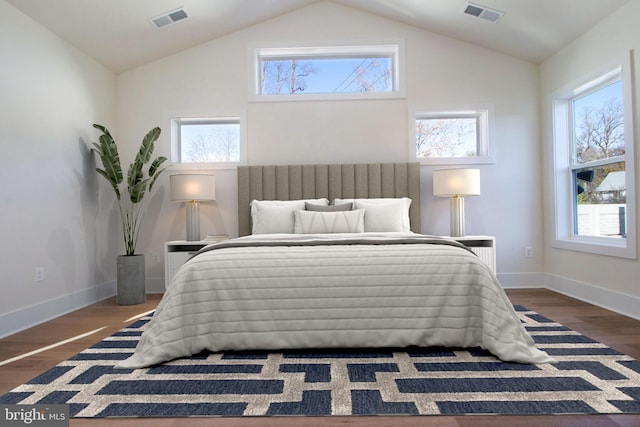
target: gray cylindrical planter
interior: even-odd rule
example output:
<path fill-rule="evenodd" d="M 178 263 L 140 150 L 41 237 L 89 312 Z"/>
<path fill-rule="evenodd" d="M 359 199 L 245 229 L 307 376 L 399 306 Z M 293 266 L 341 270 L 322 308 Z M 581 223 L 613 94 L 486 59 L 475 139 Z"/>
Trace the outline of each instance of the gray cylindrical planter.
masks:
<path fill-rule="evenodd" d="M 127 305 L 140 304 L 144 302 L 146 298 L 145 279 L 145 260 L 144 255 L 122 255 L 117 257 L 117 304 L 122 305 Z"/>

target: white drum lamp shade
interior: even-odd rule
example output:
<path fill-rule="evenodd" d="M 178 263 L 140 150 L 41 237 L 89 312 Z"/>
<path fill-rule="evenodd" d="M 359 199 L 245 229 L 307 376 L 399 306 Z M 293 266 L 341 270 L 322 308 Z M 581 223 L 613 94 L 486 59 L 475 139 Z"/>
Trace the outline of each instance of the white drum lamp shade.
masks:
<path fill-rule="evenodd" d="M 439 197 L 450 197 L 450 236 L 455 237 L 461 237 L 465 235 L 464 212 L 464 196 L 480 196 L 480 169 L 448 169 L 444 170 L 437 170 L 433 172 L 433 188 L 434 196 Z"/>
<path fill-rule="evenodd" d="M 200 240 L 199 207 L 199 202 L 210 201 L 215 200 L 215 176 L 206 174 L 176 174 L 170 176 L 170 195 L 171 201 L 187 203 L 186 232 L 188 242 Z"/>

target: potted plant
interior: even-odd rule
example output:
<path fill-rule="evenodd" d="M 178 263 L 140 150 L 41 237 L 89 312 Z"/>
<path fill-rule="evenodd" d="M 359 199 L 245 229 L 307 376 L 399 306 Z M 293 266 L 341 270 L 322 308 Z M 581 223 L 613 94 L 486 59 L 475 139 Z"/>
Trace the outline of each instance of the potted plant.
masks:
<path fill-rule="evenodd" d="M 117 259 L 117 302 L 121 305 L 139 304 L 145 301 L 145 262 L 144 255 L 136 254 L 135 251 L 140 228 L 143 209 L 142 202 L 147 191 L 151 191 L 156 180 L 165 169 L 161 166 L 168 159 L 161 155 L 151 162 L 155 142 L 160 135 L 161 130 L 158 126 L 150 130 L 143 139 L 139 150 L 133 162 L 129 165 L 125 182 L 116 143 L 107 128 L 97 123 L 92 126 L 100 131 L 99 143 L 93 143 L 94 149 L 100 157 L 103 167 L 95 170 L 110 183 L 116 195 L 123 229 L 123 236 L 127 255 L 120 255 Z M 145 166 L 151 161 L 149 168 L 145 170 Z"/>

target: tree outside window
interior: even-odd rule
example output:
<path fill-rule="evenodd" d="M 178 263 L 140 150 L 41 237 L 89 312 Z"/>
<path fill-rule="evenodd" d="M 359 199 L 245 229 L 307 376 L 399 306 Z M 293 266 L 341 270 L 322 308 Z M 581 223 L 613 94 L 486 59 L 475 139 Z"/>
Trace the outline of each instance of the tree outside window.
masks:
<path fill-rule="evenodd" d="M 477 129 L 478 125 L 476 117 L 468 118 L 446 117 L 444 118 L 425 118 L 416 120 L 416 152 L 418 158 L 445 157 L 472 157 L 478 155 L 478 146 Z"/>
<path fill-rule="evenodd" d="M 415 120 L 414 137 L 412 141 L 412 157 L 424 164 L 470 164 L 493 163 L 495 153 L 490 132 L 490 109 L 430 112 L 415 112 Z"/>
<path fill-rule="evenodd" d="M 403 62 L 401 57 L 402 43 L 397 44 L 330 46 L 323 45 L 313 46 L 256 47 L 251 49 L 254 59 L 252 82 L 254 90 L 250 97 L 251 101 L 274 101 L 344 99 L 363 99 L 394 98 L 404 96 L 401 81 Z"/>
<path fill-rule="evenodd" d="M 241 148 L 239 119 L 231 118 L 213 118 L 209 119 L 177 119 L 173 121 L 175 127 L 174 153 L 173 161 L 179 163 L 224 163 L 239 162 Z"/>
<path fill-rule="evenodd" d="M 279 59 L 262 60 L 261 66 L 262 70 L 261 89 L 263 95 L 271 95 L 305 93 L 317 94 L 332 93 L 387 92 L 392 90 L 392 75 L 390 58 L 365 58 L 332 59 L 334 58 L 305 60 L 289 59 L 285 60 Z"/>

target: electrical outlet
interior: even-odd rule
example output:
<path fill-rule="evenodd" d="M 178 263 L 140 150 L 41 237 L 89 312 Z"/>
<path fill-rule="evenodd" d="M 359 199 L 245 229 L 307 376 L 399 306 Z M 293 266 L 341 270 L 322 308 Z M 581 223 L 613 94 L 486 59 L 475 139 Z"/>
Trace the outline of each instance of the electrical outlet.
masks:
<path fill-rule="evenodd" d="M 35 275 L 34 278 L 35 282 L 40 282 L 44 281 L 44 267 L 43 267 L 39 266 L 41 267 L 36 267 L 35 271 Z"/>
<path fill-rule="evenodd" d="M 153 253 L 152 256 L 152 261 L 155 263 L 159 263 L 160 261 L 160 255 L 157 253 Z"/>
<path fill-rule="evenodd" d="M 528 258 L 534 257 L 533 256 L 533 248 L 530 246 L 526 246 L 524 250 L 524 256 Z"/>

